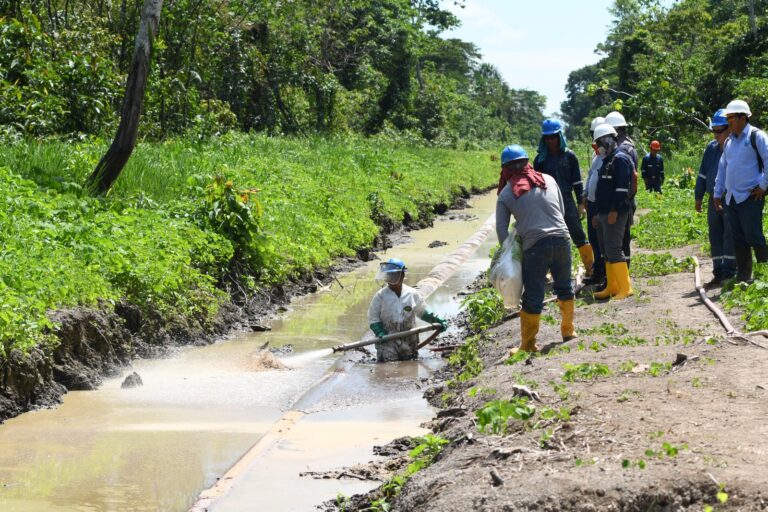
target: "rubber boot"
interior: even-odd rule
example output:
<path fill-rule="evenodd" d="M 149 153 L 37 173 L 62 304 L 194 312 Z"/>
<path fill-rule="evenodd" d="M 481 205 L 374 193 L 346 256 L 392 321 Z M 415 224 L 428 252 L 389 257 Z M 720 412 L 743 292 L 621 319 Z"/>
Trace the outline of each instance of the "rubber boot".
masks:
<path fill-rule="evenodd" d="M 596 299 L 602 300 L 610 298 L 613 295 L 618 292 L 617 284 L 616 280 L 614 276 L 613 267 L 614 264 L 606 262 L 606 273 L 607 285 L 602 291 L 594 293 L 593 296 Z"/>
<path fill-rule="evenodd" d="M 535 339 L 539 329 L 540 314 L 531 314 L 522 310 L 520 311 L 521 337 L 521 343 L 519 348 L 515 347 L 510 350 L 510 357 L 520 351 L 529 352 L 537 352 L 538 350 L 535 344 Z"/>
<path fill-rule="evenodd" d="M 574 326 L 574 319 L 575 299 L 570 299 L 568 300 L 558 300 L 558 304 L 561 312 L 561 333 L 563 341 L 569 341 L 577 337 Z"/>
<path fill-rule="evenodd" d="M 738 245 L 734 247 L 737 266 L 737 282 L 750 282 L 752 277 L 752 255 L 750 247 L 745 245 Z"/>
<path fill-rule="evenodd" d="M 768 247 L 764 246 L 760 247 L 755 247 L 753 248 L 755 256 L 757 263 L 764 263 L 768 262 Z"/>
<path fill-rule="evenodd" d="M 626 262 L 613 263 L 613 274 L 618 286 L 618 292 L 612 296 L 613 299 L 620 300 L 627 298 L 633 295 L 633 291 L 631 285 L 631 281 L 628 268 Z"/>
<path fill-rule="evenodd" d="M 580 254 L 581 260 L 584 266 L 585 270 L 585 276 L 590 278 L 593 274 L 594 254 L 591 245 L 587 243 L 577 248 Z"/>

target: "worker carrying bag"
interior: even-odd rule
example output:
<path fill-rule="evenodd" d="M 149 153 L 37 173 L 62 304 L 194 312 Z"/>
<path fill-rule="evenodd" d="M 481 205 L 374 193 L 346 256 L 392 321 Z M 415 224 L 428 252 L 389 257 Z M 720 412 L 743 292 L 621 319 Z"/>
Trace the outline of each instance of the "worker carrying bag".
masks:
<path fill-rule="evenodd" d="M 492 260 L 489 275 L 489 280 L 495 289 L 500 293 L 503 298 L 505 307 L 515 309 L 519 307 L 523 287 L 522 272 L 522 249 L 517 237 L 514 227 L 502 245 L 501 249 L 497 251 Z"/>

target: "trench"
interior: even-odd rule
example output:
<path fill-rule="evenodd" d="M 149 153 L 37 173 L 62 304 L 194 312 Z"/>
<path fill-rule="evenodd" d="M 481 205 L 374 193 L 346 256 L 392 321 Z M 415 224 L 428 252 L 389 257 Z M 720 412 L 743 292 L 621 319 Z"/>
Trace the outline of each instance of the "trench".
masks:
<path fill-rule="evenodd" d="M 271 322 L 271 332 L 243 333 L 213 345 L 181 349 L 168 359 L 135 361 L 131 370 L 139 373 L 145 385 L 134 389 L 120 389 L 122 377 L 108 380 L 96 391 L 68 392 L 59 408 L 29 412 L 0 425 L 0 511 L 183 511 L 192 505 L 200 492 L 213 486 L 255 443 L 277 428 L 286 411 L 327 373 L 339 356 L 335 354 L 302 360 L 301 355 L 359 339 L 367 332 L 367 304 L 379 285 L 373 279 L 378 264 L 374 261 L 345 275 L 317 293 L 295 300 L 286 314 Z M 303 471 L 322 471 L 372 460 L 371 445 L 385 443 L 398 436 L 423 433 L 418 424 L 432 417 L 432 411 L 422 396 L 422 381 L 444 362 L 424 348 L 417 361 L 382 364 L 355 364 L 307 404 L 302 417 L 249 467 L 230 490 L 213 504 L 210 510 L 311 510 L 322 501 L 371 489 L 377 484 L 352 480 L 316 480 L 298 475 Z M 410 233 L 411 241 L 388 251 L 386 255 L 404 258 L 409 268 L 407 283 L 415 284 L 482 225 L 495 208 L 495 193 L 472 198 L 472 208 L 454 211 L 436 221 L 434 227 Z M 470 259 L 426 300 L 436 313 L 450 318 L 461 309 L 457 294 L 486 267 L 495 236 L 490 236 Z M 291 343 L 296 353 L 289 371 L 260 369 L 255 353 L 267 341 L 272 348 Z M 445 246 L 427 248 L 435 240 L 447 242 Z"/>

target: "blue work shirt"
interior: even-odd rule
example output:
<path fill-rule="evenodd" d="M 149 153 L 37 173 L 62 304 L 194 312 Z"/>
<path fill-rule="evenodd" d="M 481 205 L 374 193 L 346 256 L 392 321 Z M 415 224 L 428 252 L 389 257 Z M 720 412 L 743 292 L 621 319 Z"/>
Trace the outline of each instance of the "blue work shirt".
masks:
<path fill-rule="evenodd" d="M 714 189 L 714 197 L 721 197 L 727 191 L 726 204 L 731 203 L 731 198 L 735 199 L 737 204 L 744 202 L 749 196 L 751 191 L 757 186 L 764 190 L 768 190 L 768 177 L 765 172 L 760 171 L 755 150 L 751 145 L 750 134 L 755 129 L 748 123 L 741 133 L 728 135 L 722 156 L 719 162 L 719 166 Z M 756 138 L 756 147 L 764 162 L 768 165 L 768 136 L 763 131 L 758 131 Z"/>
<path fill-rule="evenodd" d="M 539 172 L 553 177 L 556 181 L 563 197 L 564 202 L 573 202 L 574 198 L 573 194 L 576 193 L 576 200 L 580 199 L 583 193 L 583 186 L 578 159 L 575 154 L 567 148 L 554 155 L 546 152 L 544 156 L 538 154 L 534 162 L 534 169 Z"/>
<path fill-rule="evenodd" d="M 702 201 L 706 192 L 711 197 L 715 197 L 714 194 L 715 181 L 718 171 L 719 162 L 722 155 L 722 150 L 719 144 L 716 140 L 712 140 L 705 149 L 700 166 L 695 188 L 695 201 Z"/>
<path fill-rule="evenodd" d="M 664 168 L 662 156 L 658 153 L 655 155 L 647 154 L 643 157 L 641 165 L 642 177 L 644 179 L 656 179 L 661 178 L 663 181 L 664 175 Z"/>
<path fill-rule="evenodd" d="M 630 156 L 618 148 L 606 156 L 598 173 L 598 180 L 596 194 L 596 207 L 599 214 L 606 214 L 613 210 L 620 212 L 626 211 L 630 208 L 629 190 L 631 186 L 631 179 L 633 168 L 633 163 Z"/>

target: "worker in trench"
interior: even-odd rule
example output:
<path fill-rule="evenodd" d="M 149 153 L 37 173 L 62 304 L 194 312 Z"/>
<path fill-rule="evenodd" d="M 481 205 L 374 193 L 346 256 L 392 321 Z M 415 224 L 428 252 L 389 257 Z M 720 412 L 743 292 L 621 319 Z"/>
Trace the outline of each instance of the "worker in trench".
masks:
<path fill-rule="evenodd" d="M 416 289 L 404 284 L 407 267 L 401 259 L 391 258 L 380 265 L 376 279 L 387 283 L 373 297 L 368 310 L 368 317 L 371 330 L 379 338 L 395 333 L 406 331 L 414 328 L 417 317 L 427 322 L 441 324 L 440 332 L 447 330 L 447 322 L 429 310 L 420 294 Z M 413 334 L 403 338 L 375 343 L 378 362 L 387 362 L 417 359 L 418 353 L 419 334 Z"/>
<path fill-rule="evenodd" d="M 571 277 L 571 240 L 564 216 L 565 210 L 561 193 L 555 178 L 538 172 L 530 165 L 527 153 L 521 146 L 514 144 L 505 148 L 501 155 L 502 166 L 509 177 L 497 199 L 496 218 L 496 230 L 500 244 L 509 236 L 510 220 L 514 216 L 517 235 L 521 238 L 523 291 L 520 315 L 521 341 L 520 347 L 511 349 L 511 355 L 518 351 L 533 352 L 537 351 L 536 341 L 544 299 L 547 272 L 551 273 L 553 280 L 553 290 L 557 297 L 561 315 L 561 334 L 564 342 L 576 337 L 574 326 L 574 293 Z"/>

